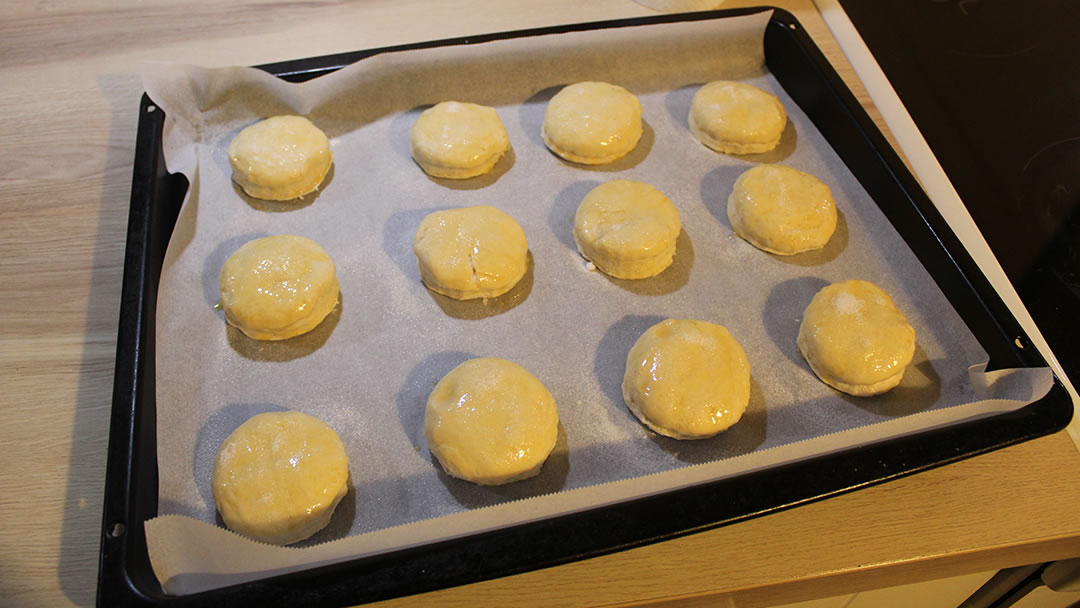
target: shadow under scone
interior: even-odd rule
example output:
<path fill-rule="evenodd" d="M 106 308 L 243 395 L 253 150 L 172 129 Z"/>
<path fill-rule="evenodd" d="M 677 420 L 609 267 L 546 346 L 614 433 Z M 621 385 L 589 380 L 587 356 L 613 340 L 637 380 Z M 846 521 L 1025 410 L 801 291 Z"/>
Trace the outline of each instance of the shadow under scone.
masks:
<path fill-rule="evenodd" d="M 424 433 L 427 400 L 437 384 L 444 376 L 461 364 L 477 356 L 463 351 L 442 351 L 428 355 L 411 369 L 402 383 L 395 400 L 402 429 L 418 453 L 427 448 Z"/>
<path fill-rule="evenodd" d="M 759 164 L 773 164 L 780 163 L 785 160 L 793 154 L 797 146 L 797 132 L 790 118 L 786 123 L 780 139 L 776 147 L 766 152 L 751 154 L 730 154 L 731 157 Z"/>
<path fill-rule="evenodd" d="M 767 255 L 771 255 L 776 259 L 787 264 L 804 267 L 823 265 L 834 260 L 846 249 L 849 238 L 848 227 L 844 213 L 838 210 L 836 230 L 823 248 L 792 255 L 778 255 L 761 252 Z"/>
<path fill-rule="evenodd" d="M 494 183 L 514 166 L 516 158 L 512 145 L 499 159 L 491 170 L 486 173 L 470 178 L 456 179 L 433 177 L 417 165 L 417 170 L 423 173 L 430 181 L 454 190 L 477 190 L 489 186 Z"/>
<path fill-rule="evenodd" d="M 752 452 L 766 440 L 767 418 L 767 409 L 761 387 L 751 374 L 750 383 L 750 395 L 747 408 L 740 420 L 727 429 L 710 438 L 682 440 L 667 437 L 650 430 L 649 438 L 667 452 L 680 461 L 691 464 L 700 464 L 743 455 Z"/>
<path fill-rule="evenodd" d="M 343 302 L 340 292 L 337 305 L 321 323 L 310 331 L 295 337 L 284 340 L 257 340 L 249 337 L 235 327 L 226 323 L 227 339 L 231 348 L 244 358 L 256 361 L 281 362 L 295 360 L 310 355 L 323 346 L 339 323 L 342 314 Z"/>
<path fill-rule="evenodd" d="M 620 279 L 604 275 L 612 284 L 637 295 L 655 296 L 673 293 L 688 283 L 694 260 L 694 250 L 689 235 L 685 230 L 681 229 L 676 242 L 676 251 L 671 265 L 655 276 L 643 279 Z"/>
<path fill-rule="evenodd" d="M 630 350 L 644 332 L 654 325 L 665 320 L 664 317 L 652 315 L 626 315 L 611 325 L 600 340 L 595 353 L 593 366 L 597 384 L 602 388 L 611 408 L 619 412 L 619 417 L 631 420 L 636 424 L 641 424 L 625 405 L 622 389 L 622 383 L 625 375 L 627 358 Z"/>
<path fill-rule="evenodd" d="M 439 479 L 458 503 L 465 507 L 472 509 L 490 506 L 516 500 L 559 492 L 564 488 L 570 467 L 568 441 L 565 429 L 560 421 L 555 445 L 538 474 L 534 477 L 497 486 L 484 486 L 450 476 L 444 470 L 434 455 L 430 455 L 430 461 L 437 471 Z"/>
<path fill-rule="evenodd" d="M 804 311 L 816 294 L 829 283 L 820 277 L 804 276 L 780 282 L 771 289 L 767 297 L 762 313 L 762 323 L 770 339 L 776 347 L 781 352 L 792 362 L 805 369 L 813 376 L 797 346 L 797 338 Z"/>
<path fill-rule="evenodd" d="M 255 198 L 246 193 L 237 182 L 231 181 L 233 189 L 239 197 L 255 210 L 271 213 L 283 213 L 303 209 L 313 204 L 333 180 L 336 163 L 332 163 L 326 175 L 316 190 L 297 198 L 279 201 Z"/>
<path fill-rule="evenodd" d="M 356 519 L 356 491 L 351 474 L 347 481 L 348 487 L 347 491 L 334 510 L 327 525 L 310 537 L 285 546 L 293 548 L 305 548 L 340 539 L 350 536 Z M 215 525 L 224 529 L 230 529 L 219 511 L 215 511 Z"/>
<path fill-rule="evenodd" d="M 506 312 L 516 307 L 525 301 L 531 292 L 533 283 L 533 258 L 530 250 L 527 255 L 527 269 L 524 275 L 513 288 L 505 294 L 492 298 L 479 298 L 467 300 L 459 300 L 440 294 L 428 289 L 428 293 L 444 313 L 453 318 L 464 320 L 479 320 L 495 316 Z"/>
<path fill-rule="evenodd" d="M 548 225 L 554 235 L 565 245 L 574 252 L 579 251 L 573 236 L 575 218 L 577 210 L 588 193 L 603 182 L 592 180 L 580 180 L 572 183 L 561 190 L 556 196 L 548 216 Z"/>
<path fill-rule="evenodd" d="M 917 342 L 913 358 L 906 369 L 900 383 L 892 389 L 884 393 L 868 397 L 858 397 L 835 391 L 841 398 L 865 411 L 881 416 L 893 418 L 914 414 L 925 410 L 937 402 L 942 392 L 941 379 L 922 347 Z"/>
<path fill-rule="evenodd" d="M 350 536 L 353 529 L 356 517 L 357 504 L 356 489 L 350 472 L 347 482 L 347 491 L 336 507 L 327 526 L 306 539 L 288 546 L 299 548 L 308 547 Z M 350 463 L 351 468 L 354 463 Z"/>

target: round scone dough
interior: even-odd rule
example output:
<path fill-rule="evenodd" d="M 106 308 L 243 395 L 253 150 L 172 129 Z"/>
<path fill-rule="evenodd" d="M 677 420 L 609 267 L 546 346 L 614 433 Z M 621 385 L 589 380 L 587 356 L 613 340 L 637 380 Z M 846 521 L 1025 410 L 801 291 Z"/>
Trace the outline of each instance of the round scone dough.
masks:
<path fill-rule="evenodd" d="M 584 197 L 575 214 L 573 236 L 581 254 L 607 275 L 622 279 L 640 279 L 657 275 L 672 264 L 681 227 L 678 211 L 667 197 L 649 184 L 628 180 L 614 180 L 597 186 Z"/>
<path fill-rule="evenodd" d="M 412 127 L 410 141 L 410 152 L 413 158 L 425 172 L 434 177 L 456 179 L 465 179 L 481 175 L 490 171 L 509 148 L 509 139 L 505 128 L 494 108 L 477 104 L 452 101 L 444 101 L 422 112 Z"/>
<path fill-rule="evenodd" d="M 548 102 L 542 128 L 542 137 L 548 148 L 557 155 L 571 162 L 592 165 L 607 164 L 623 157 L 635 148 L 643 132 L 641 104 L 637 97 L 622 87 L 604 82 L 581 82 L 564 87 Z"/>
<path fill-rule="evenodd" d="M 332 312 L 338 302 L 339 286 L 334 263 L 326 252 L 312 240 L 294 235 L 276 235 L 249 241 L 232 254 L 225 263 L 220 274 L 221 303 L 227 322 L 252 338 L 260 340 L 283 340 L 303 334 L 315 328 Z"/>
<path fill-rule="evenodd" d="M 212 476 L 212 493 L 219 512 L 229 529 L 255 540 L 277 545 L 291 544 L 307 538 L 327 525 L 335 508 L 347 492 L 349 475 L 347 455 L 342 441 L 332 428 L 317 418 L 295 411 L 261 413 L 244 422 L 223 442 L 216 455 Z"/>
<path fill-rule="evenodd" d="M 481 205 L 433 212 L 421 221 L 414 238 L 414 251 L 423 283 L 431 290 L 458 300 L 495 297 L 506 293 L 518 283 L 528 269 L 528 245 L 524 231 L 510 215 L 494 207 Z"/>
<path fill-rule="evenodd" d="M 812 175 L 786 166 L 766 164 L 756 166 L 741 174 L 735 183 L 727 205 L 727 215 L 733 229 L 741 237 L 758 248 L 779 255 L 792 255 L 824 247 L 835 232 L 838 216 L 832 193 L 828 186 Z"/>
<path fill-rule="evenodd" d="M 913 357 L 915 348 L 915 331 L 887 293 L 872 283 L 861 280 L 849 280 L 826 286 L 816 294 L 804 312 L 797 339 L 798 348 L 816 375 L 825 383 L 841 391 L 856 396 L 870 396 L 886 392 L 898 384 Z"/>
<path fill-rule="evenodd" d="M 752 85 L 731 81 L 715 81 L 702 86 L 693 97 L 688 118 L 690 130 L 701 143 L 718 152 L 737 155 L 763 153 L 775 148 L 779 142 L 787 121 L 786 112 L 782 103 L 777 97 Z"/>
<path fill-rule="evenodd" d="M 332 155 L 327 136 L 306 117 L 286 115 L 268 118 L 245 128 L 231 141 L 228 150 L 229 160 L 233 170 L 233 178 L 248 195 L 260 199 L 278 201 L 296 199 L 316 190 L 327 174 L 332 162 Z"/>
<path fill-rule="evenodd" d="M 750 367 L 745 353 L 740 345 L 724 327 L 704 321 L 667 319 L 651 327 L 640 336 L 628 354 L 622 387 L 624 399 L 632 413 L 648 427 L 660 434 L 677 439 L 697 439 L 711 437 L 729 428 L 740 420 L 748 405 L 750 392 Z"/>
<path fill-rule="evenodd" d="M 555 445 L 558 429 L 558 416 L 554 397 L 538 379 L 523 367 L 510 361 L 496 358 L 476 358 L 464 362 L 441 379 L 430 394 L 426 407 L 424 431 L 429 448 L 449 475 L 483 485 L 498 485 L 536 476 Z"/>

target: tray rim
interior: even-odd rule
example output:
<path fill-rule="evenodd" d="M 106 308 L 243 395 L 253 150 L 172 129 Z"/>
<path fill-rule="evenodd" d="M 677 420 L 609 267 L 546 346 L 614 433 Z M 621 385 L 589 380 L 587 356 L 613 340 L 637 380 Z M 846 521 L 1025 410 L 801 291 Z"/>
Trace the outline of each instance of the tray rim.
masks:
<path fill-rule="evenodd" d="M 603 554 L 710 529 L 936 467 L 1060 430 L 1072 417 L 1072 403 L 1057 377 L 1048 396 L 1019 410 L 881 442 L 658 495 L 476 535 L 185 596 L 165 595 L 150 570 L 142 525 L 149 500 L 156 515 L 156 447 L 145 431 L 153 429 L 153 319 L 161 259 L 152 264 L 152 232 L 165 223 L 171 233 L 187 179 L 167 173 L 159 145 L 165 114 L 144 94 L 141 100 L 128 227 L 107 464 L 99 562 L 98 605 L 187 606 L 227 604 L 290 605 L 301 599 L 332 604 L 374 601 L 484 580 Z M 1047 364 L 865 111 L 791 13 L 772 7 L 747 8 L 586 22 L 413 43 L 255 66 L 286 80 L 307 80 L 376 54 L 560 33 L 721 18 L 774 11 L 765 35 L 767 46 L 771 28 L 782 30 L 811 63 L 879 158 L 869 160 L 882 164 L 965 283 L 950 289 L 970 291 L 993 323 L 982 329 L 1016 337 L 1020 346 L 1009 353 L 991 352 L 992 362 L 1004 355 L 1014 364 L 1031 367 Z M 410 580 L 442 560 L 475 555 L 523 542 L 570 528 L 600 541 L 566 553 L 559 547 L 524 545 L 547 556 L 530 563 L 505 559 L 482 574 L 470 571 L 448 572 L 437 580 L 417 578 L 421 585 L 369 584 L 391 571 L 396 581 Z M 673 504 L 684 510 L 674 528 L 668 518 L 629 539 L 613 530 L 596 529 L 600 513 L 632 511 L 644 520 L 648 513 L 668 514 Z M 734 482 L 768 484 L 769 500 L 743 498 L 737 506 L 738 516 L 717 518 L 705 513 L 705 507 Z M 158 206 L 166 183 L 182 192 L 173 209 Z M 808 467 L 826 473 L 811 489 L 802 480 Z M 936 443 L 935 439 L 974 437 L 981 440 Z M 141 497 L 152 487 L 152 497 Z M 366 579 L 354 570 L 366 570 Z"/>

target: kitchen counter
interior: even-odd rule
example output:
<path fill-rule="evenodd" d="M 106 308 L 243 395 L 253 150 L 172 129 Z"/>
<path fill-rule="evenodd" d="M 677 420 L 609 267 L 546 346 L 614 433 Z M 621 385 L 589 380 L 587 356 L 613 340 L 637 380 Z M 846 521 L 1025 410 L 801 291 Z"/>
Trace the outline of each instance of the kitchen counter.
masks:
<path fill-rule="evenodd" d="M 0 26 L 0 125 L 0 269 L 4 322 L 0 330 L 0 374 L 6 423 L 0 427 L 0 443 L 8 454 L 0 471 L 0 596 L 6 606 L 93 605 L 95 596 L 119 298 L 143 60 L 183 61 L 213 66 L 258 64 L 429 39 L 656 13 L 628 0 L 551 0 L 528 3 L 459 1 L 371 0 L 362 3 L 149 1 L 8 2 Z M 1062 432 L 950 465 L 718 529 L 566 565 L 385 603 L 391 605 L 623 606 L 650 602 L 668 606 L 764 606 L 1080 555 L 1080 454 L 1066 433 Z M 796 15 L 864 104 L 871 103 L 811 2 L 776 2 Z M 725 8 L 751 3 L 727 2 Z"/>

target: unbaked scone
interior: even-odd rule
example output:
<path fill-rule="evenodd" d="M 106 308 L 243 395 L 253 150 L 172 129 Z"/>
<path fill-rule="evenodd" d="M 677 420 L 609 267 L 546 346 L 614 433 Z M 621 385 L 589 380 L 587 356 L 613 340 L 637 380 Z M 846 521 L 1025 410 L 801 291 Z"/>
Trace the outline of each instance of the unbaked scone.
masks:
<path fill-rule="evenodd" d="M 465 179 L 481 175 L 490 171 L 509 148 L 509 139 L 505 128 L 494 108 L 477 104 L 452 101 L 444 101 L 422 112 L 412 128 L 410 139 L 410 152 L 413 158 L 425 172 L 434 177 L 454 179 Z"/>
<path fill-rule="evenodd" d="M 423 283 L 431 290 L 458 300 L 496 297 L 509 291 L 522 279 L 528 268 L 528 245 L 524 231 L 510 215 L 492 206 L 481 205 L 433 212 L 421 221 L 414 238 L 414 251 Z"/>
<path fill-rule="evenodd" d="M 613 277 L 623 279 L 640 279 L 655 276 L 672 264 L 681 227 L 678 211 L 665 195 L 648 184 L 629 180 L 614 180 L 597 186 L 586 195 L 575 213 L 573 235 L 581 254 L 603 272 Z"/>
<path fill-rule="evenodd" d="M 308 119 L 300 116 L 285 115 L 268 118 L 243 129 L 230 143 L 228 153 L 234 179 L 248 195 L 260 199 L 278 201 L 296 199 L 316 190 L 327 174 L 332 162 L 332 155 L 327 136 Z"/>
<path fill-rule="evenodd" d="M 347 492 L 349 476 L 348 461 L 344 445 L 335 431 L 319 419 L 296 411 L 261 413 L 244 422 L 223 442 L 216 455 L 212 476 L 212 493 L 218 510 L 227 526 L 234 531 L 255 540 L 277 545 L 291 544 L 307 538 L 327 526 L 335 508 Z"/>
<path fill-rule="evenodd" d="M 339 286 L 334 263 L 326 252 L 312 240 L 294 235 L 278 235 L 252 240 L 242 246 L 227 259 L 220 274 L 221 303 L 227 322 L 252 338 L 260 340 L 282 340 L 294 337 L 314 329 L 332 312 L 338 302 Z"/>
<path fill-rule="evenodd" d="M 913 357 L 915 348 L 915 331 L 887 293 L 872 283 L 861 280 L 849 280 L 826 286 L 816 294 L 804 312 L 797 338 L 798 348 L 816 375 L 825 383 L 841 391 L 856 396 L 870 396 L 886 392 L 898 384 Z"/>
<path fill-rule="evenodd" d="M 727 205 L 727 215 L 733 229 L 741 237 L 759 249 L 779 255 L 792 255 L 824 247 L 835 232 L 838 216 L 832 193 L 828 186 L 812 175 L 786 166 L 766 164 L 756 166 L 746 171 L 736 180 Z"/>
<path fill-rule="evenodd" d="M 548 102 L 542 128 L 542 137 L 548 148 L 557 155 L 571 162 L 592 165 L 611 163 L 627 154 L 635 148 L 643 132 L 641 104 L 636 96 L 620 86 L 602 82 L 580 82 L 563 88 Z"/>
<path fill-rule="evenodd" d="M 628 354 L 622 389 L 625 402 L 636 417 L 657 433 L 677 439 L 697 439 L 710 437 L 727 429 L 740 420 L 748 405 L 750 392 L 750 365 L 742 348 L 725 327 L 704 321 L 667 319 L 651 327 L 640 336 Z"/>
<path fill-rule="evenodd" d="M 782 103 L 777 97 L 752 85 L 731 81 L 715 81 L 702 86 L 693 97 L 688 118 L 690 130 L 701 143 L 718 152 L 737 155 L 762 153 L 774 149 L 779 142 L 787 121 L 786 112 Z"/>
<path fill-rule="evenodd" d="M 451 371 L 438 382 L 427 400 L 424 431 L 429 448 L 449 475 L 483 485 L 498 485 L 536 476 L 555 445 L 558 429 L 558 416 L 554 397 L 534 375 L 518 364 L 498 358 L 477 358 L 466 361 Z"/>

